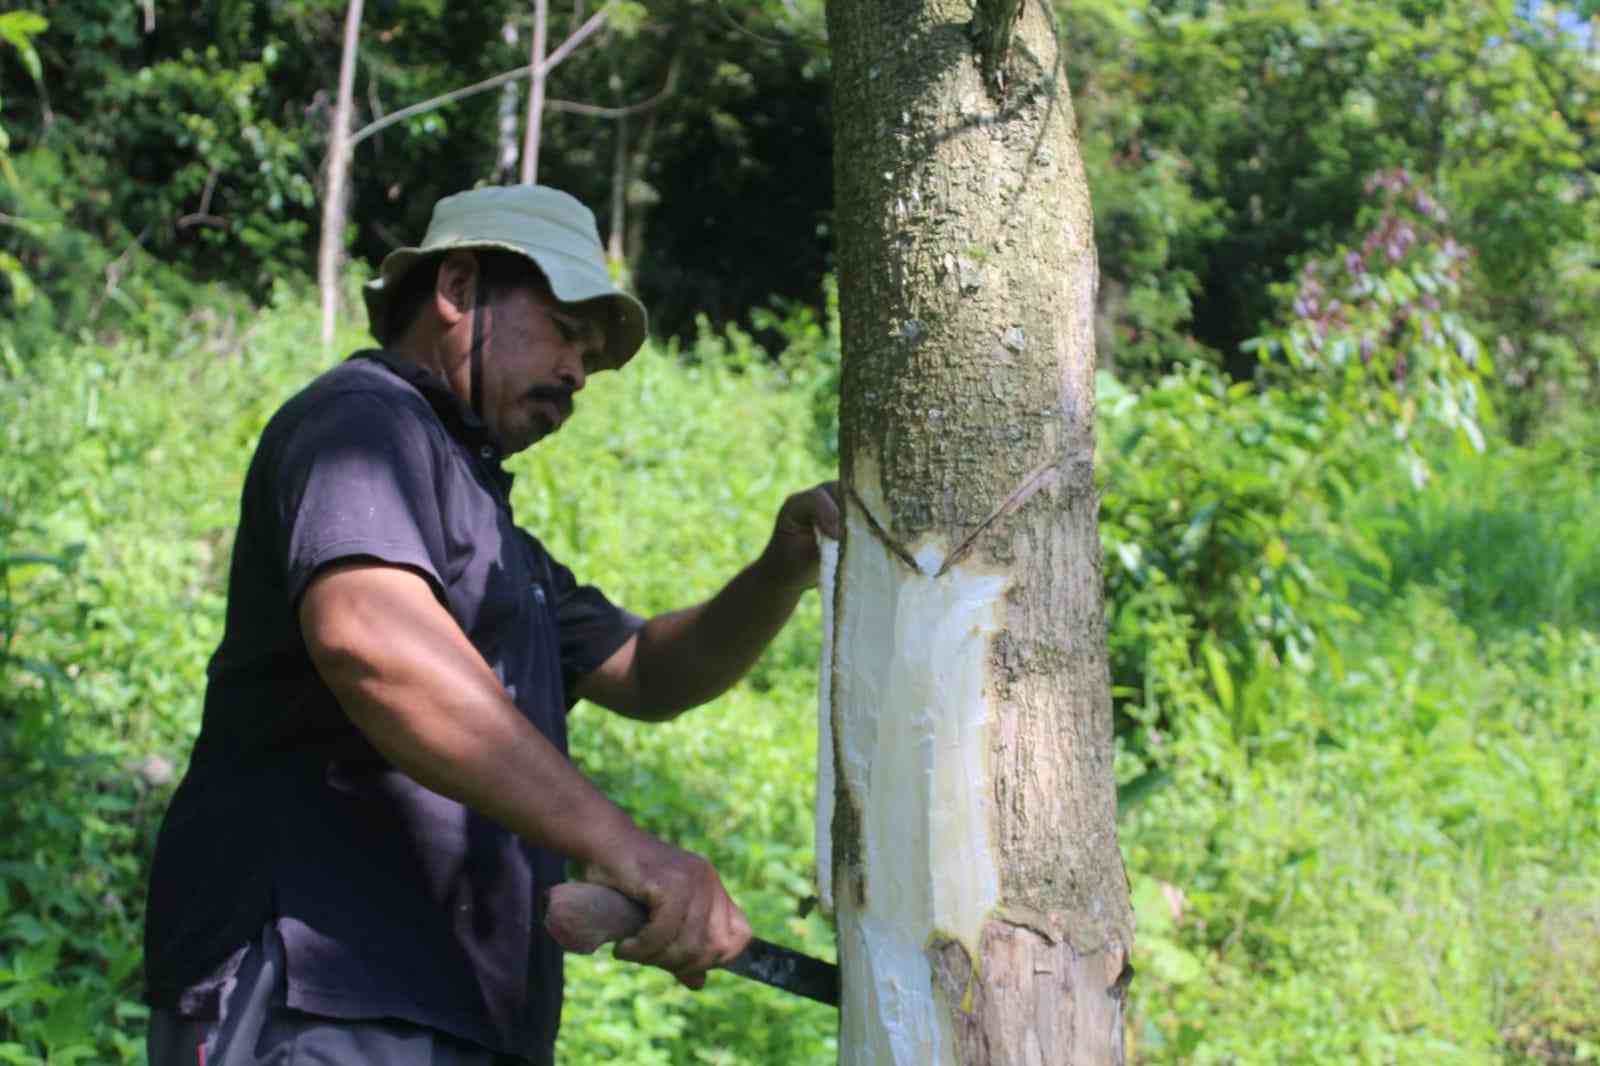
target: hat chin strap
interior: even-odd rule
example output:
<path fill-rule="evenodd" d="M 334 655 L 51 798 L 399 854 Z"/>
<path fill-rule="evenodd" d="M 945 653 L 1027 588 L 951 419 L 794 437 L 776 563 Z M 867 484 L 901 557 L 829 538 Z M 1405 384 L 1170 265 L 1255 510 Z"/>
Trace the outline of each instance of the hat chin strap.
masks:
<path fill-rule="evenodd" d="M 485 342 L 482 326 L 482 314 L 486 293 L 486 286 L 480 269 L 476 279 L 472 321 L 471 342 L 469 351 L 470 365 L 469 373 L 470 404 L 472 412 L 479 420 L 483 422 L 482 375 L 482 355 Z"/>

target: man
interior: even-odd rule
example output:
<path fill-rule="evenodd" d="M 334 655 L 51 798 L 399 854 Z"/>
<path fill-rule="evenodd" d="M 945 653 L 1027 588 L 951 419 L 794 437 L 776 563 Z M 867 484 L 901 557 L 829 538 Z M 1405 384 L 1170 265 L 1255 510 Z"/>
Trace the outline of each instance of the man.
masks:
<path fill-rule="evenodd" d="M 580 697 L 637 719 L 662 720 L 720 694 L 748 669 L 816 578 L 815 529 L 837 536 L 838 514 L 831 485 L 790 496 L 762 555 L 705 604 L 642 621 L 580 583 L 512 520 L 502 460 L 561 427 L 588 375 L 625 364 L 645 338 L 644 308 L 610 284 L 592 214 L 564 192 L 533 186 L 481 189 L 440 200 L 422 245 L 393 252 L 365 293 L 373 332 L 385 350 L 359 353 L 287 402 L 265 429 L 245 481 L 223 640 L 211 663 L 202 731 L 158 839 L 145 935 L 150 1063 L 433 1063 L 550 1062 L 560 1008 L 560 952 L 540 927 L 540 899 L 570 861 L 650 908 L 648 926 L 615 949 L 619 958 L 664 967 L 693 988 L 748 941 L 749 926 L 707 861 L 644 833 L 566 760 L 565 711 Z"/>

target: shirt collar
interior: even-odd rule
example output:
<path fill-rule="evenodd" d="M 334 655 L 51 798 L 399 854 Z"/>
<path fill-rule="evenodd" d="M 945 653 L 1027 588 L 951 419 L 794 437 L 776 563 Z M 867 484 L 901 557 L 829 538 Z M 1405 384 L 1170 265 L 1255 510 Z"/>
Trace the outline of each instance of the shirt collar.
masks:
<path fill-rule="evenodd" d="M 448 432 L 488 465 L 508 493 L 514 477 L 503 468 L 504 457 L 493 440 L 485 424 L 454 392 L 442 376 L 410 360 L 384 350 L 368 349 L 351 354 L 350 359 L 363 358 L 379 363 L 415 388 L 428 402 Z"/>

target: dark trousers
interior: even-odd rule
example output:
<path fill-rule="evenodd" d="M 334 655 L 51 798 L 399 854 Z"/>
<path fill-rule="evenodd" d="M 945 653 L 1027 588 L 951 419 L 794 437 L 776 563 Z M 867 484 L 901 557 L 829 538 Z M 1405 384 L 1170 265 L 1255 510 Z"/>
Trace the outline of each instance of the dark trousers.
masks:
<path fill-rule="evenodd" d="M 396 1020 L 353 1020 L 323 1017 L 292 1010 L 286 1006 L 285 952 L 275 929 L 269 926 L 258 941 L 246 950 L 233 976 L 222 984 L 217 1019 L 194 1019 L 165 1008 L 153 1008 L 147 1039 L 149 1066 L 513 1066 L 521 1060 L 496 1055 L 485 1048 L 428 1028 Z"/>

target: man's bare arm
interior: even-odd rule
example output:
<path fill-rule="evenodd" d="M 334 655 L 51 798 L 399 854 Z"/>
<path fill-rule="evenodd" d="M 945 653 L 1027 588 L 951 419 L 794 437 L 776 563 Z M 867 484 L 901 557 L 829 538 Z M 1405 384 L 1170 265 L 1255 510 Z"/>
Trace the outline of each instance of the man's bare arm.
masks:
<path fill-rule="evenodd" d="M 578 684 L 574 694 L 628 716 L 645 720 L 664 720 L 716 697 L 742 678 L 787 621 L 804 591 L 817 581 L 816 531 L 837 539 L 841 524 L 836 484 L 828 483 L 789 497 L 781 508 L 772 537 L 761 555 L 704 604 L 652 617 L 639 633 Z"/>
<path fill-rule="evenodd" d="M 332 565 L 315 576 L 302 599 L 299 622 L 314 664 L 351 719 L 388 761 L 429 789 L 462 802 L 512 830 L 530 844 L 570 856 L 651 909 L 652 921 L 634 940 L 619 946 L 618 956 L 661 966 L 696 987 L 705 969 L 736 954 L 749 937 L 748 925 L 708 862 L 647 835 L 595 787 L 518 711 L 489 667 L 419 573 L 363 560 Z"/>

